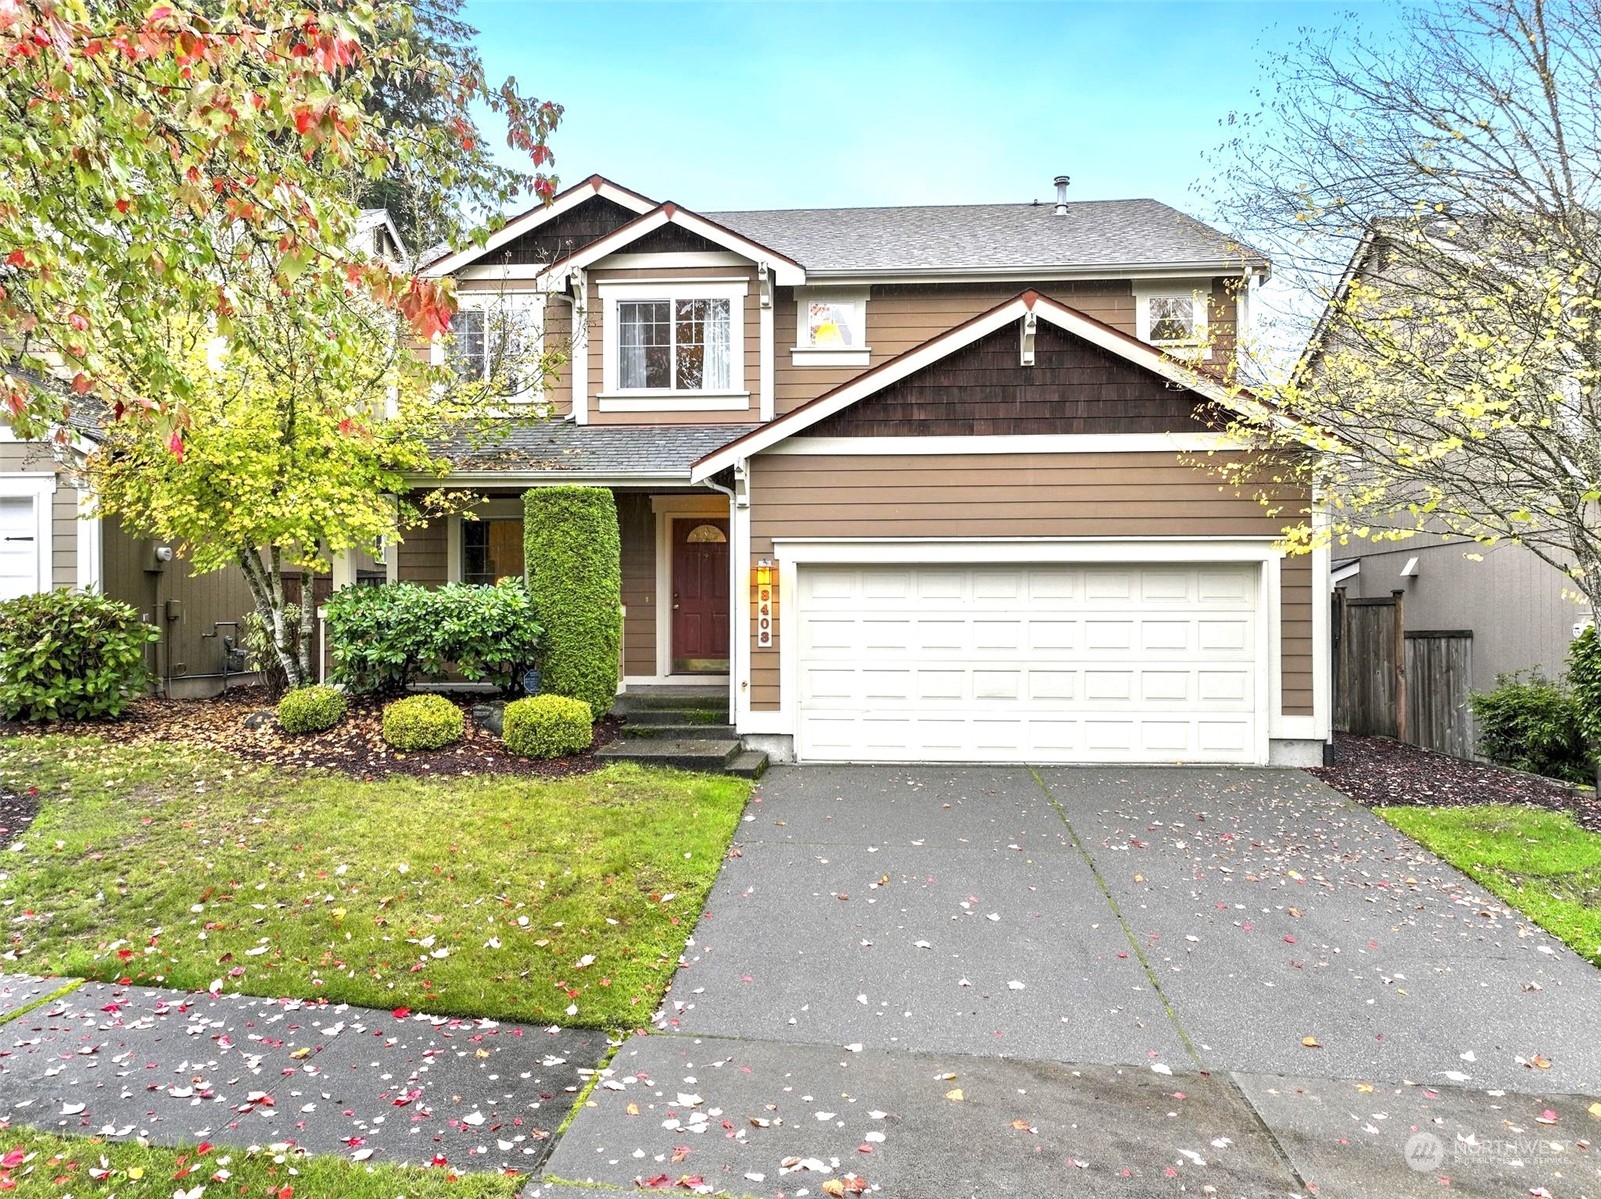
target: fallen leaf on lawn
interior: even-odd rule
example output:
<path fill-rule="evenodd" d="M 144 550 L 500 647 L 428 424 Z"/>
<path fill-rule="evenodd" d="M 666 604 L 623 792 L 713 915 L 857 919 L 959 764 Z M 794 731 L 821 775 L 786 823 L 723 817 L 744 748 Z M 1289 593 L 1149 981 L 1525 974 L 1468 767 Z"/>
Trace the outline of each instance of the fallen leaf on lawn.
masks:
<path fill-rule="evenodd" d="M 954 1088 L 945 1094 L 946 1099 L 953 1102 L 961 1102 L 965 1099 L 962 1089 L 958 1088 Z"/>
<path fill-rule="evenodd" d="M 1309 1035 L 1302 1038 L 1301 1042 L 1304 1047 L 1311 1048 L 1322 1048 L 1322 1043 L 1313 1036 Z"/>

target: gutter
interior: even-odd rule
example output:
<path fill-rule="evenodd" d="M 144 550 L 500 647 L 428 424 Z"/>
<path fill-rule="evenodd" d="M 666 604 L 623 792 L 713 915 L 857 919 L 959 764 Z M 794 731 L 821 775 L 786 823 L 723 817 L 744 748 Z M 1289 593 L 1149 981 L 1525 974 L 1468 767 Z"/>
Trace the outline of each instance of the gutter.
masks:
<path fill-rule="evenodd" d="M 807 268 L 808 284 L 830 280 L 846 280 L 876 283 L 917 282 L 938 282 L 957 283 L 978 279 L 997 281 L 1021 281 L 1131 279 L 1160 277 L 1183 278 L 1201 275 L 1239 275 L 1243 268 L 1264 281 L 1271 277 L 1271 264 L 1261 258 L 1237 258 L 1229 260 L 1176 263 L 1169 261 L 1146 263 L 1118 263 L 1067 268 L 1043 266 L 1032 268 L 1025 266 L 986 267 L 948 267 L 887 270 L 876 268 L 833 270 Z"/>

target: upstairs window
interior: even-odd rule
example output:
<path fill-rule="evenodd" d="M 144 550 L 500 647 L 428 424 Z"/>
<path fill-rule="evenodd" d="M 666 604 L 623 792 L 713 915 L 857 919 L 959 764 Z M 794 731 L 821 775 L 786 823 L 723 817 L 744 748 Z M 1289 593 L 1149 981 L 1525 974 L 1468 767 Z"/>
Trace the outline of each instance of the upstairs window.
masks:
<path fill-rule="evenodd" d="M 797 326 L 792 358 L 795 365 L 837 366 L 867 366 L 871 357 L 866 334 L 867 290 L 831 288 L 801 288 L 796 291 Z"/>
<path fill-rule="evenodd" d="M 519 398 L 534 385 L 540 344 L 539 313 L 537 307 L 513 297 L 480 301 L 464 295 L 445 341 L 444 359 L 461 381 L 490 383 L 498 394 Z"/>
<path fill-rule="evenodd" d="M 1195 285 L 1137 292 L 1137 336 L 1176 357 L 1209 358 L 1208 303 L 1209 286 L 1203 281 Z"/>
<path fill-rule="evenodd" d="M 617 302 L 618 342 L 617 378 L 621 390 L 724 391 L 732 388 L 732 303 L 727 297 L 666 300 L 623 300 Z"/>
<path fill-rule="evenodd" d="M 603 345 L 601 386 L 597 398 L 597 411 L 644 412 L 747 409 L 751 401 L 745 356 L 748 285 L 744 279 L 713 280 L 705 279 L 644 281 L 603 279 L 599 283 Z"/>

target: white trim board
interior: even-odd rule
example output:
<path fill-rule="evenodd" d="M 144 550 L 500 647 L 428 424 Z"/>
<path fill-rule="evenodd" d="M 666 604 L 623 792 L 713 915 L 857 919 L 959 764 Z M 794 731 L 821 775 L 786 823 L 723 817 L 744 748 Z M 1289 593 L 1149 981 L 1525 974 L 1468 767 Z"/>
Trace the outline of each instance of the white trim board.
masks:
<path fill-rule="evenodd" d="M 936 337 L 704 457 L 692 467 L 691 480 L 700 481 L 742 459 L 765 450 L 1032 313 L 1071 334 L 1183 388 L 1252 419 L 1293 428 L 1293 424 L 1246 394 L 1229 388 L 1116 329 L 1031 290 L 1002 303 L 962 325 Z"/>
<path fill-rule="evenodd" d="M 1226 433 L 1200 433 L 1114 434 L 1077 434 L 874 437 L 795 437 L 774 445 L 765 452 L 774 455 L 821 456 L 934 455 L 1001 455 L 1043 453 L 1203 452 L 1245 447 Z"/>

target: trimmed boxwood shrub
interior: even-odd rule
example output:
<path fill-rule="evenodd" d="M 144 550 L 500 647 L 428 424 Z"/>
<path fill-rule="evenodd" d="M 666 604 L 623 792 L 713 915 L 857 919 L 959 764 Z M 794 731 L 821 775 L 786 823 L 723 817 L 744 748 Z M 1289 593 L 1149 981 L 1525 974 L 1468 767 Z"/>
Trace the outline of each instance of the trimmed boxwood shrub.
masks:
<path fill-rule="evenodd" d="M 400 750 L 438 749 L 460 740 L 464 731 L 464 717 L 462 711 L 446 697 L 436 694 L 421 694 L 393 701 L 384 707 L 382 718 L 382 736 L 388 744 Z"/>
<path fill-rule="evenodd" d="M 145 645 L 159 640 L 159 632 L 142 622 L 136 609 L 94 592 L 56 590 L 13 598 L 0 604 L 0 717 L 36 721 L 105 719 L 120 716 L 145 685 L 148 676 L 144 664 Z"/>
<path fill-rule="evenodd" d="M 503 719 L 503 742 L 512 752 L 529 758 L 554 758 L 588 749 L 593 737 L 593 712 L 585 701 L 552 694 L 542 694 L 512 702 L 505 707 Z"/>
<path fill-rule="evenodd" d="M 542 689 L 547 692 L 584 701 L 596 717 L 607 713 L 616 694 L 620 635 L 620 539 L 615 502 L 611 492 L 601 487 L 556 486 L 531 488 L 525 495 L 525 564 L 534 610 L 544 629 Z"/>
<path fill-rule="evenodd" d="M 292 734 L 305 734 L 325 731 L 336 726 L 348 710 L 346 696 L 335 687 L 324 685 L 313 685 L 291 690 L 279 702 L 276 715 L 281 729 Z"/>
<path fill-rule="evenodd" d="M 451 665 L 468 681 L 488 681 L 508 690 L 536 660 L 541 631 L 528 590 L 521 580 L 509 579 L 495 585 L 450 584 L 434 589 L 410 583 L 349 586 L 334 594 L 326 605 L 327 625 L 332 657 L 331 680 L 355 694 L 391 694 L 401 692 L 417 678 L 441 676 Z"/>
<path fill-rule="evenodd" d="M 1537 670 L 1526 674 L 1499 674 L 1494 690 L 1469 695 L 1469 704 L 1475 718 L 1479 751 L 1492 761 L 1516 769 L 1574 782 L 1590 782 L 1592 774 L 1578 705 L 1573 690 L 1562 683 L 1547 679 Z"/>

